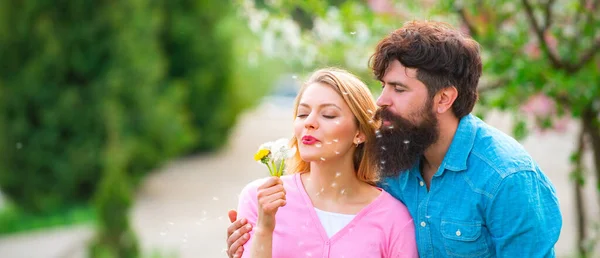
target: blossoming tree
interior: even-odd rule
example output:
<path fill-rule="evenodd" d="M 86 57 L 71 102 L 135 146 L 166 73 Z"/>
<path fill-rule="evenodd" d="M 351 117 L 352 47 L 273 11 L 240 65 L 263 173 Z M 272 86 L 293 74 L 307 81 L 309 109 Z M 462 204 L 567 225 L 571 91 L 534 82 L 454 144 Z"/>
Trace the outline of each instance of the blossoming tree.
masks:
<path fill-rule="evenodd" d="M 595 184 L 600 194 L 600 54 L 600 0 L 551 0 L 545 1 L 529 0 L 461 1 L 444 0 L 402 1 L 383 0 L 351 1 L 332 0 L 324 1 L 290 1 L 239 0 L 254 32 L 262 35 L 264 52 L 276 56 L 285 56 L 291 69 L 295 71 L 305 71 L 328 65 L 340 65 L 358 74 L 363 78 L 373 78 L 367 66 L 367 61 L 378 39 L 408 20 L 415 19 L 428 19 L 448 22 L 474 37 L 482 45 L 484 64 L 484 76 L 480 85 L 480 101 L 477 108 L 477 115 L 484 116 L 489 110 L 498 109 L 513 114 L 514 124 L 513 135 L 518 139 L 522 139 L 533 130 L 563 130 L 567 121 L 576 121 L 580 130 L 576 149 L 570 158 L 574 168 L 568 175 L 574 181 L 579 224 L 579 253 L 584 257 L 594 246 L 586 244 L 587 228 L 581 189 L 586 182 L 585 178 L 593 178 L 583 172 L 587 170 L 582 164 L 582 156 L 587 151 L 591 152 L 594 166 Z M 373 80 L 370 85 L 378 85 Z"/>

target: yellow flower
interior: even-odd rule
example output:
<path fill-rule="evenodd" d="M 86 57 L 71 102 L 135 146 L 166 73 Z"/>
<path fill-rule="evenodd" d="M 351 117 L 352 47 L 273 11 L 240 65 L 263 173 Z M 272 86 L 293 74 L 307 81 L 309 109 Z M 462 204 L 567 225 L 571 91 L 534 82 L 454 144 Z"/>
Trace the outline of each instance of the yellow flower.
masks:
<path fill-rule="evenodd" d="M 271 150 L 265 149 L 260 149 L 254 156 L 255 161 L 260 161 L 268 155 L 269 155 L 270 151 Z"/>

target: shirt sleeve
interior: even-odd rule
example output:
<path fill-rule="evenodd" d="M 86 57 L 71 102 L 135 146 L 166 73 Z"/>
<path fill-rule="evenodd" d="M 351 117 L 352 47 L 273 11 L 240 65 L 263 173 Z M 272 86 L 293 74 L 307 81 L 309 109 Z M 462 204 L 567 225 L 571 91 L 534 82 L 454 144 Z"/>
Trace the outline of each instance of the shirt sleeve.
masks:
<path fill-rule="evenodd" d="M 510 175 L 503 179 L 499 185 L 490 205 L 487 210 L 486 219 L 495 248 L 497 257 L 555 257 L 554 246 L 558 239 L 562 225 L 562 218 L 558 201 L 554 188 L 541 171 L 522 171 Z"/>
<path fill-rule="evenodd" d="M 258 189 L 257 181 L 251 183 L 244 187 L 240 194 L 238 206 L 237 210 L 238 214 L 238 219 L 244 218 L 253 226 L 253 230 L 249 232 L 250 237 L 248 241 L 244 244 L 244 250 L 242 258 L 250 257 L 250 249 L 252 245 L 253 231 L 257 221 L 258 216 L 257 211 L 258 204 L 257 197 L 257 187 Z"/>
<path fill-rule="evenodd" d="M 392 231 L 392 239 L 389 252 L 388 253 L 388 258 L 419 258 L 416 242 L 415 227 L 414 222 L 411 218 L 403 227 L 401 227 L 397 230 Z"/>

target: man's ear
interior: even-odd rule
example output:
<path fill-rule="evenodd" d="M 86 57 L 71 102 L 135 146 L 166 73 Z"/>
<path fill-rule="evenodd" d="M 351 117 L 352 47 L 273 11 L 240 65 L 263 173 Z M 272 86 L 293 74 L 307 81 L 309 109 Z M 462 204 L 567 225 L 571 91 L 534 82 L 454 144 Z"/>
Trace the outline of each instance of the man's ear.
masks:
<path fill-rule="evenodd" d="M 439 91 L 434 99 L 434 104 L 435 112 L 439 113 L 440 114 L 444 113 L 451 109 L 453 104 L 457 98 L 458 96 L 458 92 L 456 88 L 457 87 L 451 86 L 450 87 L 446 87 Z"/>

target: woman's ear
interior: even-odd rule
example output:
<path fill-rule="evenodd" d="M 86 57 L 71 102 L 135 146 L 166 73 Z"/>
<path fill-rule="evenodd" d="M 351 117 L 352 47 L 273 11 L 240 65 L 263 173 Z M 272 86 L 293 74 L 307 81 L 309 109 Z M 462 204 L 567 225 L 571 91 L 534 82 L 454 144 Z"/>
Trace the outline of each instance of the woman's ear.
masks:
<path fill-rule="evenodd" d="M 360 131 L 358 131 L 354 138 L 353 142 L 358 145 L 359 144 L 364 143 L 366 138 L 365 134 Z"/>

